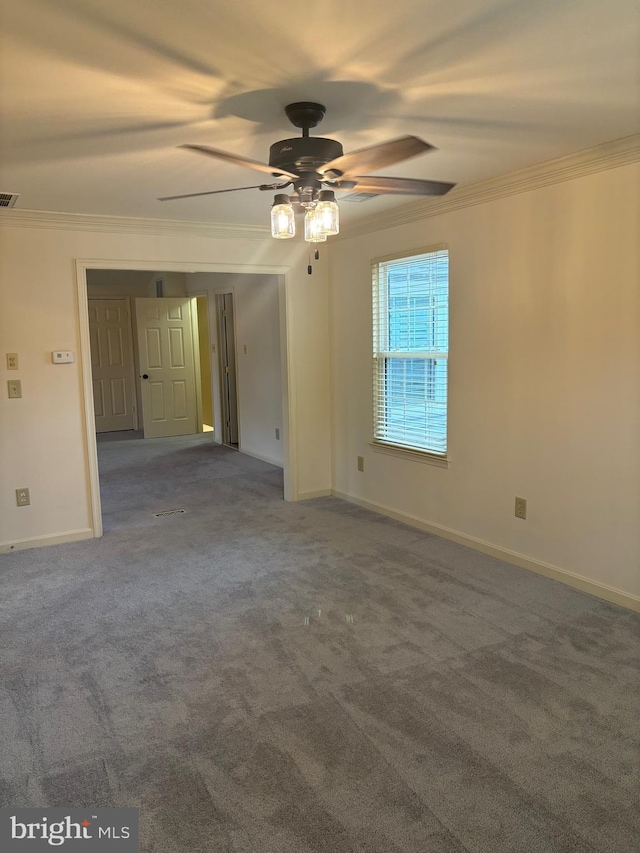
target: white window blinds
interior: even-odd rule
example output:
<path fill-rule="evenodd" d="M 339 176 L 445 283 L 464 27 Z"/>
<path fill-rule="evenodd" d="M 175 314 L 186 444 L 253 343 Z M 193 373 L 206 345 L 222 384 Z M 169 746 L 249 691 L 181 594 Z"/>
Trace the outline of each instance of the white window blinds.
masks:
<path fill-rule="evenodd" d="M 444 456 L 447 450 L 447 370 L 448 346 L 448 249 L 439 247 L 425 253 L 374 261 L 372 265 L 373 307 L 374 439 L 379 442 L 425 451 Z"/>

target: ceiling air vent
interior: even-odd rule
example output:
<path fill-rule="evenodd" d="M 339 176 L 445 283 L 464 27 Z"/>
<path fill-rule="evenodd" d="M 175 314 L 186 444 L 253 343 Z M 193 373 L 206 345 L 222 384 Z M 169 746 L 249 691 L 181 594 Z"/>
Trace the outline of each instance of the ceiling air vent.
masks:
<path fill-rule="evenodd" d="M 378 196 L 374 193 L 352 192 L 347 196 L 343 196 L 340 201 L 345 201 L 359 203 L 365 202 Z"/>
<path fill-rule="evenodd" d="M 16 193 L 0 192 L 0 208 L 13 208 L 20 194 Z"/>

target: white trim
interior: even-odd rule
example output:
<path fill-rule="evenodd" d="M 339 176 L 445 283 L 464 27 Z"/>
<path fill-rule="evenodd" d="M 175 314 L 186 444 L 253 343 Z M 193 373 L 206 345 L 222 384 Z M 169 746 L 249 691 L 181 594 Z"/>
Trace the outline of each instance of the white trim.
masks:
<path fill-rule="evenodd" d="M 312 499 L 326 497 L 334 495 L 339 497 L 339 495 L 330 489 L 328 490 L 322 490 L 299 493 L 297 499 L 299 501 L 311 500 Z"/>
<path fill-rule="evenodd" d="M 364 500 L 333 489 L 333 496 L 413 527 L 457 543 L 501 560 L 508 563 L 544 576 L 597 597 L 638 612 L 640 612 L 640 597 L 592 580 L 578 574 L 495 545 L 438 524 L 431 523 L 409 514 L 397 511 L 376 502 Z"/>
<path fill-rule="evenodd" d="M 331 238 L 331 242 L 350 238 L 424 219 L 433 216 L 629 164 L 640 161 L 640 134 L 635 134 L 593 147 L 471 185 L 457 188 L 442 197 L 404 204 L 390 211 L 359 219 L 351 225 L 344 225 L 340 234 Z M 22 227 L 153 235 L 185 235 L 224 239 L 237 239 L 272 240 L 268 226 L 216 223 L 198 220 L 179 220 L 85 214 L 12 208 L 0 210 L 0 224 Z M 180 272 L 209 271 L 179 267 Z M 162 269 L 173 269 L 168 265 L 162 261 Z M 215 271 L 236 271 L 220 268 Z"/>
<path fill-rule="evenodd" d="M 192 346 L 194 363 L 195 385 L 196 419 L 196 433 L 203 433 L 203 412 L 202 389 L 201 362 L 201 358 L 199 336 L 199 323 L 197 301 L 197 297 L 191 294 L 187 294 L 190 300 L 190 313 L 192 337 Z"/>
<path fill-rule="evenodd" d="M 84 265 L 85 269 L 112 269 L 126 271 L 148 271 L 157 272 L 159 264 L 163 271 L 172 271 L 186 273 L 212 272 L 219 273 L 257 274 L 282 275 L 288 273 L 291 267 L 281 265 L 230 263 L 219 263 L 180 261 L 164 261 L 140 259 L 129 259 L 125 260 L 117 259 L 85 258 L 76 262 Z"/>
<path fill-rule="evenodd" d="M 129 295 L 125 297 L 127 301 L 127 306 L 129 333 L 129 340 L 131 348 L 131 376 L 133 400 L 135 404 L 134 417 L 134 430 L 138 431 L 140 429 L 141 411 L 141 401 L 138 390 L 138 382 L 135 368 L 136 360 L 136 346 L 133 335 L 133 324 L 135 309 L 135 298 Z"/>
<path fill-rule="evenodd" d="M 449 468 L 451 460 L 446 457 L 436 455 L 427 451 L 402 447 L 396 445 L 386 444 L 373 441 L 368 444 L 372 449 L 375 452 L 406 459 L 443 468 Z"/>
<path fill-rule="evenodd" d="M 158 236 L 197 236 L 222 239 L 252 239 L 257 240 L 272 239 L 270 229 L 264 226 L 236 225 L 195 220 L 179 220 L 85 214 L 25 209 L 2 210 L 4 224 L 19 227 L 112 233 L 140 234 Z M 164 263 L 161 269 L 168 269 Z"/>
<path fill-rule="evenodd" d="M 246 450 L 247 449 L 238 448 L 238 452 L 244 455 L 254 458 L 282 469 L 283 465 L 281 461 L 273 457 L 271 457 Z"/>
<path fill-rule="evenodd" d="M 342 229 L 339 235 L 332 237 L 330 241 L 339 241 L 406 224 L 459 209 L 480 204 L 606 170 L 630 164 L 640 160 L 640 134 L 636 134 L 566 156 L 555 159 L 485 181 L 455 189 L 442 197 L 413 202 L 388 211 L 360 219 Z"/>
<path fill-rule="evenodd" d="M 215 353 L 217 357 L 217 334 L 214 339 L 211 332 L 211 300 L 209 298 L 210 293 L 206 289 L 202 291 L 190 291 L 186 294 L 196 299 L 201 298 L 205 298 L 207 305 L 207 329 L 209 340 L 208 350 L 209 368 L 211 379 L 211 390 L 210 388 L 212 406 L 213 424 L 210 424 L 213 428 L 212 434 L 216 443 L 220 444 L 221 442 L 216 434 L 214 398 L 214 375 L 213 371 L 214 367 L 212 355 L 214 351 L 211 346 L 216 345 Z"/>
<path fill-rule="evenodd" d="M 379 257 L 371 259 L 371 267 L 377 267 L 384 264 L 390 264 L 396 261 L 401 261 L 405 259 L 411 259 L 418 263 L 427 256 L 449 251 L 449 244 L 445 242 L 440 243 L 416 249 L 412 249 L 394 253 Z"/>
<path fill-rule="evenodd" d="M 0 543 L 0 553 L 9 553 L 34 548 L 67 543 L 94 538 L 94 531 L 90 528 L 83 528 L 83 529 L 68 531 L 64 533 L 52 535 L 44 535 L 18 540 Z"/>
<path fill-rule="evenodd" d="M 88 468 L 91 516 L 90 521 L 94 536 L 99 539 L 103 534 L 102 516 L 97 451 L 97 441 L 95 429 L 95 416 L 93 395 L 91 353 L 88 304 L 87 269 L 92 268 L 90 264 L 76 259 L 76 286 L 80 351 L 79 359 L 82 385 L 82 401 L 84 416 L 85 461 Z"/>

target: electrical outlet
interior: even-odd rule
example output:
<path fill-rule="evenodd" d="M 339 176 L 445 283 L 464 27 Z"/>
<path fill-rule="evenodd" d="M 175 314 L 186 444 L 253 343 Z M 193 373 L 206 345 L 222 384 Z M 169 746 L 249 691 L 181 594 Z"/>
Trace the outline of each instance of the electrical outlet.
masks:
<path fill-rule="evenodd" d="M 275 428 L 275 436 L 276 440 L 280 440 L 280 430 L 279 428 Z"/>
<path fill-rule="evenodd" d="M 18 353 L 6 353 L 7 369 L 9 370 L 18 370 Z"/>
<path fill-rule="evenodd" d="M 361 472 L 365 471 L 364 470 L 364 457 L 362 456 L 358 456 L 357 459 L 357 470 Z"/>
<path fill-rule="evenodd" d="M 516 496 L 515 501 L 515 517 L 525 520 L 527 513 L 527 500 L 523 498 Z"/>
<path fill-rule="evenodd" d="M 18 507 L 26 506 L 30 505 L 30 493 L 28 488 L 20 488 L 16 490 L 16 503 Z"/>
<path fill-rule="evenodd" d="M 8 380 L 8 398 L 22 398 L 21 380 Z"/>

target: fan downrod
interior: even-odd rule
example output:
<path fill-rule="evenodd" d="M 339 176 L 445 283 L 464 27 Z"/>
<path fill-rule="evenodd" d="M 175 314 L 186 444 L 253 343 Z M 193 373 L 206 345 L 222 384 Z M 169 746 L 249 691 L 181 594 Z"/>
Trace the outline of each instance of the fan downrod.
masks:
<path fill-rule="evenodd" d="M 285 112 L 290 122 L 295 126 L 303 130 L 303 136 L 308 136 L 309 129 L 315 127 L 321 122 L 325 115 L 326 109 L 323 105 L 313 102 L 297 102 L 285 106 Z"/>

